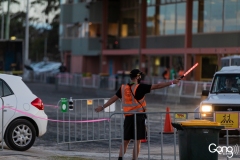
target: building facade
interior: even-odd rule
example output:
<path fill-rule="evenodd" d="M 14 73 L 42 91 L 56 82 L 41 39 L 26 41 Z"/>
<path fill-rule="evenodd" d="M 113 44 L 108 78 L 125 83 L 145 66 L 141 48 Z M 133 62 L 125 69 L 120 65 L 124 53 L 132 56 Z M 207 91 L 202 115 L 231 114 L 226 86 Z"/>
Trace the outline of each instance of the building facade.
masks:
<path fill-rule="evenodd" d="M 89 72 L 94 74 L 103 73 L 111 75 L 115 74 L 120 70 L 128 71 L 134 68 L 139 68 L 149 75 L 161 76 L 164 68 L 168 66 L 177 70 L 182 67 L 186 70 L 196 63 L 200 65 L 186 78 L 194 80 L 210 80 L 215 72 L 220 69 L 220 59 L 225 56 L 230 55 L 235 55 L 240 53 L 240 0 L 61 0 L 60 27 L 60 38 L 59 45 L 64 57 L 64 62 L 72 73 L 84 73 Z"/>

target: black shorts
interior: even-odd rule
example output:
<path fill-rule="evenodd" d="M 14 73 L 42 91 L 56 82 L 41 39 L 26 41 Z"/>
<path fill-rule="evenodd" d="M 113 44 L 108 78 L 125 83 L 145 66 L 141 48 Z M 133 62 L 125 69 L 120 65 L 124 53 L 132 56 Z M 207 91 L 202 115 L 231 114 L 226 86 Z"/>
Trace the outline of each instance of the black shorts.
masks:
<path fill-rule="evenodd" d="M 124 140 L 129 140 L 133 139 L 134 141 L 135 137 L 134 120 L 134 115 L 129 115 L 131 116 L 126 116 L 124 122 Z M 136 116 L 137 124 L 136 122 L 137 138 L 135 139 L 139 140 L 147 138 L 146 137 L 146 133 L 145 120 L 144 116 L 140 114 L 136 114 Z"/>

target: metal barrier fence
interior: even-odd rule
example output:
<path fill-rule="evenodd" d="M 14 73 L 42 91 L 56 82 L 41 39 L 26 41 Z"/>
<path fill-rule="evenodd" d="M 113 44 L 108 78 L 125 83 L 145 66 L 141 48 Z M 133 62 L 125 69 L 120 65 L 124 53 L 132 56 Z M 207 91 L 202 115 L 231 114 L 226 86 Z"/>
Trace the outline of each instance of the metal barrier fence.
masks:
<path fill-rule="evenodd" d="M 94 108 L 105 103 L 109 99 L 74 99 L 74 109 L 75 110 L 61 113 L 59 108 L 57 115 L 59 121 L 57 125 L 57 144 L 68 144 L 69 150 L 72 143 L 84 142 L 97 141 L 109 141 L 109 159 L 113 158 L 112 155 L 112 150 L 118 150 L 120 145 L 123 140 L 123 131 L 124 113 L 120 109 L 121 102 L 117 102 L 109 108 L 105 109 L 105 112 L 96 113 Z M 165 131 L 166 115 L 169 114 L 172 122 L 184 121 L 190 119 L 194 119 L 195 112 L 186 112 L 182 111 L 180 112 L 146 112 L 147 116 L 147 144 L 142 145 L 141 151 L 144 150 L 143 154 L 140 153 L 139 158 L 148 159 L 165 159 L 170 156 L 170 159 L 178 159 L 179 155 L 178 149 L 178 139 L 176 130 L 175 128 L 173 134 L 164 134 Z M 228 130 L 226 130 L 227 135 L 226 142 L 226 146 L 229 146 L 229 141 Z M 173 155 L 169 155 L 169 149 L 171 147 Z M 59 101 L 58 105 L 61 109 L 61 104 Z M 117 142 L 119 145 L 116 149 L 116 144 Z M 135 115 L 140 113 L 134 113 Z M 112 145 L 114 141 L 114 146 Z"/>
<path fill-rule="evenodd" d="M 115 110 L 115 104 L 114 104 L 107 108 L 105 108 L 105 112 L 96 113 L 94 109 L 99 105 L 105 104 L 108 99 L 104 98 L 100 99 L 73 99 L 73 103 L 74 109 L 73 111 L 69 110 L 68 112 L 61 112 L 61 100 L 58 103 L 59 108 L 57 112 L 57 120 L 58 118 L 57 127 L 57 143 L 60 144 L 69 143 L 67 144 L 79 142 L 93 141 L 108 140 L 109 138 L 108 129 L 109 131 L 109 123 L 108 123 L 111 112 Z M 114 128 L 119 128 L 120 124 L 116 118 L 112 124 Z M 120 138 L 120 132 L 117 130 L 114 131 L 115 138 Z"/>
<path fill-rule="evenodd" d="M 90 77 L 83 77 L 82 74 L 58 73 L 60 74 L 52 73 L 41 73 L 41 74 L 33 72 L 29 72 L 29 74 L 30 75 L 22 77 L 27 81 L 33 81 L 46 83 L 50 83 L 58 85 L 71 86 L 77 87 L 92 88 L 98 89 L 98 88 L 110 90 L 117 90 L 120 86 L 121 84 L 125 84 L 129 82 L 130 78 L 126 77 L 123 79 L 119 77 L 120 78 L 117 78 L 113 76 L 107 76 L 93 75 Z M 173 85 L 169 87 L 163 88 L 159 90 L 155 90 L 150 93 L 152 94 L 165 95 L 192 98 L 201 98 L 201 94 L 202 90 L 209 89 L 211 84 L 211 82 L 188 81 L 183 80 L 185 81 L 179 81 L 181 82 L 177 85 Z M 151 84 L 155 84 L 161 82 L 165 82 L 166 80 L 161 79 L 161 77 L 146 77 L 144 83 Z"/>

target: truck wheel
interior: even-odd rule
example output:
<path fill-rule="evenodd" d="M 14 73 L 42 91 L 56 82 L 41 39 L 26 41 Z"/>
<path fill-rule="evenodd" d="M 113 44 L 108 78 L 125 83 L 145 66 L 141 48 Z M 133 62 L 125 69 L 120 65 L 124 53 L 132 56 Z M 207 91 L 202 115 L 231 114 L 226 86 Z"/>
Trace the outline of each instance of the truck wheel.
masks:
<path fill-rule="evenodd" d="M 24 119 L 17 119 L 10 124 L 6 132 L 5 137 L 5 141 L 7 146 L 11 149 L 19 151 L 24 151 L 29 149 L 34 144 L 36 137 L 36 132 L 34 126 L 28 121 Z"/>

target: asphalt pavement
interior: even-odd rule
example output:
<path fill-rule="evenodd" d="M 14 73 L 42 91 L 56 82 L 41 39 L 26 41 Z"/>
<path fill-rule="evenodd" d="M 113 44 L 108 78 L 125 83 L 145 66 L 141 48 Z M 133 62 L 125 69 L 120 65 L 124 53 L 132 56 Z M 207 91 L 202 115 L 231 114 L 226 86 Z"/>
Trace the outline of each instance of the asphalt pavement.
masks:
<path fill-rule="evenodd" d="M 41 137 L 37 138 L 33 147 L 27 151 L 23 152 L 13 151 L 6 148 L 2 151 L 0 151 L 0 159 L 7 160 L 17 160 L 22 159 L 26 160 L 59 159 L 70 159 L 74 157 L 91 159 L 96 160 L 104 160 L 109 159 L 109 154 L 108 141 L 94 142 L 75 143 L 70 145 L 64 144 L 58 145 L 56 142 L 56 124 L 53 122 L 49 122 L 48 126 L 47 133 Z M 58 87 L 53 84 L 36 83 L 30 82 L 26 82 L 26 83 L 33 93 L 43 100 L 45 107 L 45 111 L 48 116 L 52 118 L 56 118 L 56 110 L 52 106 L 56 106 L 58 102 L 61 98 L 67 98 L 72 97 L 75 99 L 98 98 L 109 98 L 114 95 L 116 91 L 105 90 L 103 89 L 80 88 L 65 86 L 58 86 Z M 170 107 L 170 111 L 194 111 L 194 109 L 199 103 L 201 99 L 182 99 L 176 102 L 174 99 L 170 102 L 165 101 L 170 97 L 166 97 L 152 94 L 148 94 L 146 98 L 148 106 L 148 111 L 152 112 L 153 111 L 166 111 L 166 107 Z M 169 135 L 164 135 L 164 141 L 165 141 L 163 150 L 164 160 L 174 160 L 174 155 L 173 134 Z M 154 144 L 158 142 L 151 142 L 153 146 L 150 151 L 151 159 L 161 160 L 161 149 L 159 146 Z M 147 143 L 143 143 L 141 149 L 139 160 L 144 160 L 148 159 L 148 152 Z M 113 144 L 111 155 L 112 159 L 117 159 L 118 155 L 120 141 L 115 141 L 116 144 Z M 132 151 L 133 143 L 131 143 L 127 152 L 124 159 L 130 160 Z M 230 140 L 230 144 L 240 144 L 240 137 L 236 137 L 231 139 Z M 235 155 L 231 160 L 236 160 L 240 158 L 240 155 Z M 153 137 L 153 141 L 159 141 L 159 137 L 156 133 L 157 137 Z M 219 155 L 219 159 L 227 159 L 226 156 Z M 225 138 L 219 139 L 223 145 L 225 142 Z M 179 156 L 178 146 L 176 146 L 176 152 Z"/>

